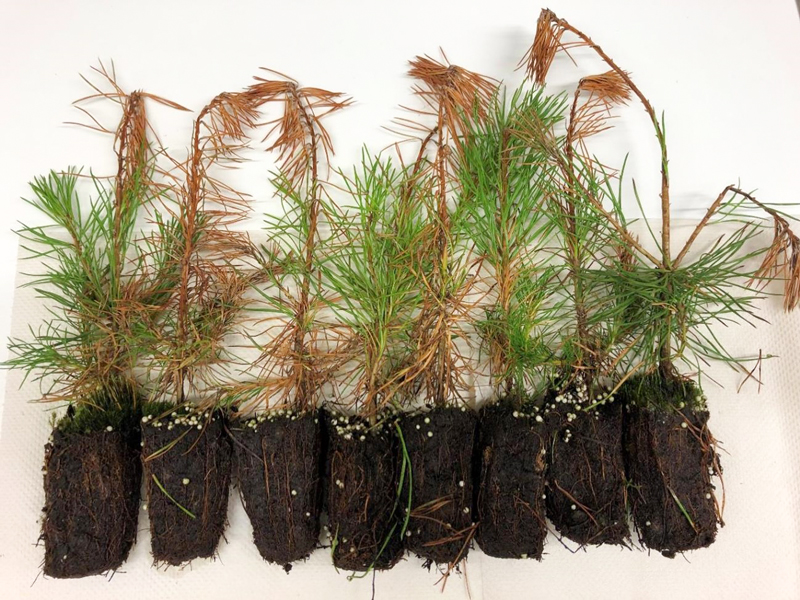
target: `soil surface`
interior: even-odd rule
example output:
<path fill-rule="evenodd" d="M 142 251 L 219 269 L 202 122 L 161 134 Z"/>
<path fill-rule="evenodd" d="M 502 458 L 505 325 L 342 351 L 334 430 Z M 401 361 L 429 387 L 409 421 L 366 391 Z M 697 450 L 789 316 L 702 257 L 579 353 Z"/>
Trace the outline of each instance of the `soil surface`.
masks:
<path fill-rule="evenodd" d="M 398 497 L 398 483 L 399 467 L 397 438 L 392 424 L 388 423 L 369 429 L 369 425 L 359 419 L 328 415 L 328 430 L 327 506 L 334 564 L 336 568 L 352 571 L 364 571 L 370 568 L 390 569 L 402 556 L 403 544 L 400 534 L 402 507 Z"/>
<path fill-rule="evenodd" d="M 292 562 L 307 558 L 319 543 L 319 518 L 321 506 L 321 426 L 318 412 L 312 412 L 301 415 L 287 411 L 236 422 L 230 429 L 236 462 L 236 477 L 242 501 L 253 527 L 254 541 L 262 557 L 269 562 L 280 564 L 289 570 Z"/>
<path fill-rule="evenodd" d="M 626 412 L 624 441 L 626 468 L 633 485 L 629 495 L 635 525 L 642 543 L 670 558 L 681 552 L 709 546 L 715 540 L 719 518 L 711 478 L 719 469 L 714 439 L 708 429 L 708 412 L 704 410 L 646 407 L 632 404 Z"/>
<path fill-rule="evenodd" d="M 53 432 L 52 441 L 45 446 L 45 472 L 44 477 L 45 501 L 42 535 L 45 547 L 44 575 L 57 578 L 75 578 L 104 573 L 119 568 L 126 559 L 136 538 L 141 476 L 141 464 L 139 458 L 138 435 L 104 431 L 91 433 L 65 433 L 56 428 Z"/>
<path fill-rule="evenodd" d="M 144 474 L 152 540 L 152 552 L 156 563 L 179 565 L 193 559 L 213 556 L 226 523 L 231 466 L 231 453 L 230 442 L 225 432 L 223 416 L 218 413 L 196 413 L 197 424 L 192 421 L 189 413 L 182 411 L 156 421 L 149 421 L 143 428 L 143 446 Z"/>
<path fill-rule="evenodd" d="M 622 447 L 622 405 L 618 401 L 596 407 L 590 411 L 561 412 L 572 415 L 570 419 L 563 415 L 553 440 L 548 469 L 547 514 L 555 527 L 563 536 L 580 544 L 625 544 L 630 538 L 626 505 L 626 486 Z"/>
<path fill-rule="evenodd" d="M 477 453 L 474 463 L 480 470 L 479 486 L 477 496 L 477 509 L 479 521 L 476 537 L 478 544 L 487 555 L 500 558 L 530 558 L 541 559 L 546 535 L 545 502 L 546 451 L 552 432 L 546 421 L 537 421 L 535 415 L 519 412 L 515 418 L 512 402 L 501 400 L 483 409 L 479 420 Z"/>
<path fill-rule="evenodd" d="M 474 532 L 472 508 L 473 499 L 472 464 L 477 417 L 469 410 L 447 406 L 402 419 L 401 427 L 411 465 L 412 509 L 406 539 L 406 546 L 411 552 L 438 564 L 454 564 L 466 557 Z M 408 497 L 403 493 L 402 501 Z"/>

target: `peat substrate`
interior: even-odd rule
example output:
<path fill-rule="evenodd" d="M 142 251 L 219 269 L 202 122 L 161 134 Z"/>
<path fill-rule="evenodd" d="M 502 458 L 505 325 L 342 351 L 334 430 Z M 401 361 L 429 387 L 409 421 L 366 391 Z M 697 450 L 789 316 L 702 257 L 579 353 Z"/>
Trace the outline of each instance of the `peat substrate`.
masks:
<path fill-rule="evenodd" d="M 620 402 L 613 402 L 590 409 L 561 414 L 549 453 L 547 481 L 547 515 L 558 532 L 565 537 L 582 545 L 593 544 L 624 544 L 630 538 L 626 505 L 626 486 L 622 447 L 622 408 Z"/>
<path fill-rule="evenodd" d="M 400 425 L 411 467 L 410 485 L 412 505 L 406 538 L 406 549 L 436 564 L 454 564 L 466 557 L 475 529 L 472 511 L 473 497 L 472 464 L 477 419 L 472 411 L 456 407 L 441 407 L 403 418 Z"/>
<path fill-rule="evenodd" d="M 546 454 L 551 430 L 546 420 L 538 421 L 532 412 L 518 411 L 510 399 L 503 399 L 482 409 L 480 413 L 476 456 L 474 464 L 479 470 L 479 484 L 476 501 L 479 524 L 476 535 L 478 545 L 487 555 L 499 558 L 530 558 L 541 559 L 547 532 L 545 513 Z"/>
<path fill-rule="evenodd" d="M 352 571 L 365 571 L 369 569 L 389 569 L 400 559 L 404 548 L 400 534 L 402 509 L 399 488 L 398 443 L 392 420 L 387 419 L 374 426 L 359 418 L 335 415 L 327 415 L 328 439 L 327 494 L 328 527 L 332 542 L 332 555 L 335 568 Z"/>
<path fill-rule="evenodd" d="M 228 496 L 231 470 L 231 454 L 230 441 L 225 431 L 224 417 L 220 412 L 193 413 L 180 411 L 146 423 L 142 429 L 144 470 L 152 543 L 152 552 L 156 563 L 179 565 L 196 558 L 213 557 L 227 521 Z"/>
<path fill-rule="evenodd" d="M 694 385 L 687 382 L 661 384 L 664 390 L 653 390 L 652 384 L 645 393 L 637 381 L 626 384 L 625 394 L 628 398 L 624 428 L 624 450 L 627 473 L 631 481 L 630 502 L 634 523 L 642 544 L 671 558 L 678 553 L 709 546 L 715 540 L 719 518 L 711 476 L 721 474 L 715 441 L 708 428 L 709 412 L 696 400 L 697 394 Z M 673 396 L 670 403 L 641 402 L 643 397 L 655 392 Z"/>
<path fill-rule="evenodd" d="M 42 536 L 45 546 L 44 575 L 58 578 L 73 578 L 104 573 L 118 568 L 126 559 L 135 540 L 139 508 L 141 469 L 137 435 L 114 430 L 85 433 L 64 432 L 58 426 L 53 430 L 52 441 L 45 446 L 45 469 L 44 478 L 45 500 Z"/>
<path fill-rule="evenodd" d="M 264 560 L 282 565 L 289 571 L 293 562 L 306 558 L 318 546 L 319 538 L 321 502 L 321 425 L 318 411 L 298 414 L 287 410 L 239 421 L 230 427 L 235 458 L 236 478 L 242 501 L 253 528 L 253 540 Z"/>

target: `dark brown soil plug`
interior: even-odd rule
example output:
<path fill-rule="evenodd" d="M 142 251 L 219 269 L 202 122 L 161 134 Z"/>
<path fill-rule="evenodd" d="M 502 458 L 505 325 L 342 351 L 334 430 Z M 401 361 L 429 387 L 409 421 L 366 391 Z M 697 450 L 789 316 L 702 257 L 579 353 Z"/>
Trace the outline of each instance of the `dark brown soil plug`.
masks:
<path fill-rule="evenodd" d="M 516 409 L 510 400 L 502 400 L 483 409 L 480 414 L 477 446 L 479 454 L 480 484 L 477 495 L 477 508 L 479 523 L 476 536 L 478 544 L 487 555 L 500 558 L 530 558 L 541 559 L 546 535 L 545 502 L 546 453 L 550 437 L 550 426 L 535 408 Z"/>
<path fill-rule="evenodd" d="M 45 501 L 42 535 L 45 546 L 44 575 L 58 578 L 75 578 L 104 573 L 119 568 L 126 559 L 135 540 L 139 506 L 141 467 L 138 444 L 138 435 L 126 434 L 117 430 L 82 433 L 65 432 L 56 427 L 53 432 L 52 439 L 46 446 L 44 483 Z"/>
<path fill-rule="evenodd" d="M 194 412 L 187 409 L 159 418 L 157 413 L 145 412 L 142 427 L 144 471 L 154 561 L 177 566 L 193 559 L 213 556 L 226 523 L 231 466 L 230 442 L 224 430 L 224 418 L 220 412 Z"/>
<path fill-rule="evenodd" d="M 236 465 L 237 481 L 243 504 L 252 524 L 254 541 L 262 557 L 269 562 L 280 564 L 290 571 L 291 563 L 308 557 L 319 542 L 319 517 L 321 505 L 321 427 L 318 411 L 299 414 L 289 410 L 280 410 L 238 422 L 231 429 Z"/>
<path fill-rule="evenodd" d="M 412 552 L 427 560 L 444 565 L 454 565 L 466 556 L 475 531 L 472 512 L 473 489 L 472 480 L 472 463 L 476 425 L 476 416 L 465 408 L 439 408 L 404 418 L 400 423 L 411 468 L 411 490 L 412 508 L 406 536 L 406 547 Z"/>
<path fill-rule="evenodd" d="M 622 411 L 620 402 L 611 397 L 587 411 L 588 402 L 581 402 L 575 389 L 563 394 L 555 395 L 555 412 L 558 416 L 558 429 L 553 438 L 548 468 L 547 514 L 556 529 L 565 537 L 582 545 L 616 544 L 624 546 L 630 538 L 626 502 L 626 486 L 622 448 Z"/>
<path fill-rule="evenodd" d="M 715 540 L 718 524 L 722 524 L 711 479 L 714 474 L 721 474 L 715 441 L 708 428 L 708 414 L 701 394 L 695 385 L 688 381 L 653 382 L 638 380 L 625 385 L 624 392 L 626 407 L 624 430 L 624 446 L 626 467 L 632 486 L 629 496 L 634 520 L 641 543 L 671 558 L 678 553 L 709 546 Z"/>
<path fill-rule="evenodd" d="M 330 415 L 328 425 L 328 459 L 327 504 L 334 567 L 345 570 L 360 571 L 391 568 L 402 556 L 401 521 L 402 509 L 398 492 L 398 445 L 392 420 L 385 419 L 372 427 L 361 418 Z"/>

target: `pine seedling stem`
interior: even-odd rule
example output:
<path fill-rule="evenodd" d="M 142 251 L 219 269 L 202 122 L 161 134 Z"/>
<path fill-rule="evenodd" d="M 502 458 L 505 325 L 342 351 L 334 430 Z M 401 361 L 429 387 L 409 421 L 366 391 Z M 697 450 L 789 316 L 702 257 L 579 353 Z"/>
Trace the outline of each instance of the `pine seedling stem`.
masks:
<path fill-rule="evenodd" d="M 74 124 L 113 136 L 117 165 L 113 186 L 105 186 L 90 173 L 98 198 L 83 203 L 75 190 L 80 174 L 71 168 L 67 173 L 52 173 L 46 178 L 37 178 L 31 186 L 36 198 L 29 202 L 67 232 L 69 242 L 48 234 L 49 227 L 23 227 L 19 236 L 34 244 L 29 249 L 48 266 L 45 273 L 30 283 L 42 297 L 56 303 L 49 309 L 51 316 L 35 334 L 32 342 L 12 340 L 10 347 L 17 357 L 9 361 L 9 365 L 42 372 L 38 380 L 53 374 L 55 381 L 45 395 L 45 400 L 66 400 L 72 404 L 102 409 L 93 414 L 106 413 L 97 420 L 83 420 L 84 425 L 117 418 L 112 413 L 127 414 L 136 408 L 134 365 L 146 344 L 134 330 L 137 324 L 132 312 L 143 303 L 139 280 L 143 273 L 135 231 L 138 212 L 160 195 L 150 178 L 157 169 L 154 151 L 147 138 L 150 129 L 144 102 L 149 100 L 175 108 L 183 108 L 176 104 L 140 90 L 127 94 L 116 84 L 113 66 L 109 71 L 102 63 L 93 70 L 104 80 L 100 86 L 83 77 L 94 93 L 74 103 L 92 122 Z M 122 108 L 122 116 L 115 130 L 107 128 L 82 105 L 97 99 L 112 101 Z"/>
<path fill-rule="evenodd" d="M 555 274 L 544 251 L 550 240 L 556 220 L 547 218 L 547 204 L 553 195 L 546 192 L 551 169 L 543 152 L 529 142 L 527 123 L 532 120 L 544 127 L 552 127 L 561 120 L 564 106 L 560 98 L 545 97 L 539 90 L 515 90 L 508 107 L 503 93 L 492 99 L 485 118 L 474 120 L 461 138 L 459 161 L 459 199 L 454 214 L 461 228 L 467 232 L 481 265 L 480 276 L 487 278 L 487 298 L 492 298 L 484 308 L 484 317 L 476 319 L 475 325 L 489 356 L 489 373 L 498 395 L 523 403 L 551 356 L 544 340 L 553 311 L 546 304 L 559 305 L 556 300 L 546 298 Z"/>
<path fill-rule="evenodd" d="M 752 317 L 751 305 L 758 295 L 752 293 L 735 296 L 726 290 L 740 291 L 746 288 L 735 281 L 739 278 L 750 278 L 748 284 L 765 282 L 783 276 L 785 283 L 785 308 L 790 311 L 800 300 L 800 270 L 797 258 L 800 240 L 791 230 L 786 216 L 734 186 L 727 186 L 712 204 L 674 260 L 671 251 L 670 179 L 664 121 L 660 120 L 651 104 L 626 71 L 622 69 L 588 36 L 545 8 L 538 21 L 536 38 L 526 57 L 529 76 L 542 86 L 555 54 L 560 50 L 582 46 L 591 48 L 611 70 L 607 73 L 582 79 L 574 98 L 571 115 L 577 115 L 578 96 L 583 88 L 606 95 L 605 109 L 632 93 L 643 106 L 653 126 L 660 150 L 662 228 L 659 246 L 660 259 L 650 253 L 628 232 L 618 199 L 611 211 L 606 210 L 599 199 L 574 176 L 569 179 L 584 199 L 603 215 L 626 247 L 623 252 L 635 260 L 642 259 L 655 271 L 655 279 L 631 266 L 622 269 L 611 285 L 635 285 L 626 296 L 629 310 L 641 316 L 643 329 L 634 343 L 655 349 L 656 367 L 665 378 L 674 378 L 677 373 L 673 364 L 676 359 L 686 360 L 684 354 L 690 346 L 697 355 L 734 362 L 710 331 L 703 333 L 711 320 L 730 321 Z M 702 231 L 713 222 L 715 215 L 728 222 L 740 220 L 746 223 L 732 235 L 722 238 L 689 268 L 680 268 L 690 248 Z M 773 240 L 769 247 L 754 251 L 745 250 L 745 245 L 764 226 L 740 210 L 746 202 L 766 212 L 774 224 Z M 589 115 L 594 134 L 607 128 L 598 112 Z M 762 265 L 753 272 L 744 266 L 746 260 L 763 254 Z M 636 302 L 648 304 L 658 316 L 654 321 Z M 560 40 L 567 31 L 576 36 L 579 41 L 565 43 Z M 650 364 L 647 354 L 653 350 L 644 349 L 644 363 Z M 584 155 L 583 160 L 589 164 L 593 160 Z M 568 157 L 573 156 L 568 144 Z"/>
<path fill-rule="evenodd" d="M 277 404 L 290 404 L 299 411 L 315 408 L 320 387 L 333 376 L 336 352 L 323 349 L 326 342 L 327 328 L 319 319 L 318 312 L 326 300 L 319 269 L 320 219 L 324 218 L 322 203 L 327 196 L 321 170 L 328 163 L 334 147 L 320 119 L 349 106 L 351 100 L 338 93 L 310 87 L 300 87 L 296 81 L 278 73 L 265 69 L 284 78 L 278 81 L 256 77 L 267 101 L 282 104 L 281 115 L 266 124 L 271 127 L 264 138 L 273 140 L 268 150 L 276 152 L 278 167 L 271 180 L 284 207 L 284 216 L 266 215 L 269 244 L 261 246 L 259 261 L 266 279 L 274 288 L 268 291 L 255 287 L 262 300 L 252 311 L 267 314 L 263 321 L 268 323 L 266 331 L 271 339 L 259 348 L 261 352 L 257 362 L 261 371 L 254 382 L 231 388 L 230 397 L 249 406 L 258 403 L 268 406 L 275 396 L 279 397 Z"/>
<path fill-rule="evenodd" d="M 424 115 L 435 116 L 435 124 L 424 137 L 414 171 L 424 162 L 426 144 L 432 139 L 436 140 L 430 171 L 433 185 L 433 200 L 431 208 L 431 235 L 433 242 L 430 272 L 422 277 L 426 299 L 417 321 L 420 344 L 415 360 L 419 376 L 424 373 L 425 385 L 429 400 L 439 407 L 457 397 L 464 367 L 460 362 L 455 345 L 460 330 L 457 322 L 468 308 L 464 292 L 473 285 L 472 277 L 466 274 L 467 267 L 462 256 L 456 256 L 458 232 L 454 231 L 449 202 L 449 189 L 457 183 L 453 171 L 454 162 L 463 148 L 460 137 L 473 120 L 483 118 L 488 104 L 497 89 L 494 82 L 477 74 L 453 65 L 439 63 L 428 57 L 417 57 L 411 63 L 409 74 L 421 83 L 413 91 L 426 102 L 428 110 L 417 111 Z M 428 129 L 423 125 L 415 124 L 414 129 Z"/>
<path fill-rule="evenodd" d="M 222 339 L 231 333 L 244 303 L 244 294 L 249 288 L 252 277 L 242 272 L 240 263 L 253 255 L 254 251 L 246 235 L 239 235 L 229 229 L 231 225 L 245 218 L 248 208 L 245 196 L 214 177 L 210 171 L 219 164 L 242 162 L 240 152 L 248 145 L 250 132 L 256 128 L 261 106 L 272 99 L 275 90 L 268 84 L 256 83 L 240 92 L 219 94 L 201 110 L 194 122 L 188 160 L 177 164 L 185 180 L 173 189 L 177 196 L 177 207 L 171 214 L 177 224 L 161 243 L 169 248 L 168 257 L 157 278 L 169 280 L 174 270 L 175 283 L 166 302 L 167 307 L 156 325 L 156 336 L 165 349 L 160 359 L 166 364 L 159 394 L 173 389 L 175 402 L 182 405 L 193 394 L 205 392 L 219 382 L 209 380 L 211 370 L 223 361 Z"/>
<path fill-rule="evenodd" d="M 301 101 L 297 94 L 296 89 L 292 88 L 290 94 L 300 108 L 300 113 L 309 140 L 310 154 L 309 159 L 310 165 L 310 179 L 308 201 L 309 225 L 304 243 L 305 251 L 305 264 L 301 284 L 301 294 L 295 319 L 297 323 L 304 324 L 309 307 L 311 280 L 314 273 L 315 251 L 318 238 L 318 219 L 320 207 L 320 200 L 318 196 L 319 179 L 318 174 L 318 147 L 317 134 L 307 112 L 308 108 Z M 315 391 L 311 387 L 307 379 L 301 373 L 297 403 L 302 406 L 314 406 L 313 395 Z M 306 338 L 306 327 L 297 327 L 295 342 L 295 351 L 297 356 L 302 358 L 309 355 Z M 301 362 L 301 369 L 305 370 L 309 367 Z"/>

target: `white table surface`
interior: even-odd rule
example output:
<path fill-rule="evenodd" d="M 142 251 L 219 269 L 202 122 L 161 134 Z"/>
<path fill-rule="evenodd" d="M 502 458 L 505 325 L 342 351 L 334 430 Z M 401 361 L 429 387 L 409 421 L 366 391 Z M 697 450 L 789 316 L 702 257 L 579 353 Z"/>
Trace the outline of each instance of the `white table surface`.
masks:
<path fill-rule="evenodd" d="M 377 149 L 396 139 L 380 128 L 401 113 L 397 104 L 411 104 L 405 62 L 418 53 L 438 57 L 440 46 L 453 63 L 515 83 L 517 62 L 532 40 L 541 5 L 505 0 L 490 3 L 406 0 L 394 4 L 360 0 L 348 2 L 202 2 L 141 0 L 134 5 L 89 0 L 4 4 L 0 23 L 0 184 L 5 205 L 0 221 L 0 335 L 4 340 L 11 330 L 17 239 L 10 231 L 16 222 L 39 223 L 38 217 L 18 199 L 27 194 L 27 181 L 49 169 L 84 164 L 102 175 L 113 172 L 110 139 L 62 123 L 80 116 L 69 104 L 87 92 L 77 73 L 87 73 L 97 59 L 114 59 L 121 84 L 126 89 L 142 88 L 196 109 L 221 90 L 238 90 L 264 65 L 291 74 L 302 83 L 350 93 L 358 102 L 329 124 L 337 147 L 337 165 L 346 166 L 357 158 L 362 143 Z M 759 198 L 773 202 L 798 202 L 797 169 L 800 167 L 800 18 L 794 0 L 553 0 L 546 5 L 593 37 L 624 68 L 629 70 L 657 109 L 666 111 L 673 196 L 676 215 L 691 217 L 730 182 L 758 191 Z M 773 379 L 752 403 L 730 390 L 710 393 L 714 411 L 711 424 L 737 457 L 728 478 L 730 523 L 713 549 L 673 561 L 605 548 L 571 556 L 552 539 L 543 564 L 494 562 L 476 552 L 469 567 L 473 597 L 798 597 L 797 450 L 800 417 L 789 399 L 796 398 L 799 381 L 793 366 L 798 341 L 797 317 L 774 316 L 777 325 L 757 336 L 758 344 L 773 352 L 785 349 L 781 360 L 770 363 L 766 373 Z M 40 407 L 24 405 L 25 394 L 11 390 L 5 400 L 0 396 L 0 419 L 6 413 L 0 437 L 0 586 L 10 590 L 3 597 L 219 597 L 222 590 L 245 596 L 259 588 L 258 597 L 303 597 L 312 584 L 322 597 L 370 597 L 367 582 L 344 582 L 326 569 L 321 554 L 288 577 L 259 563 L 252 547 L 247 545 L 247 524 L 240 507 L 232 512 L 232 544 L 223 549 L 221 563 L 197 565 L 190 571 L 151 574 L 146 556 L 147 535 L 143 534 L 125 574 L 119 573 L 109 585 L 97 579 L 62 584 L 41 581 L 30 588 L 38 568 L 21 559 L 42 551 L 10 545 L 35 542 L 35 526 L 22 529 L 34 537 L 18 538 L 17 521 L 33 518 L 41 504 L 41 443 L 46 437 Z M 637 105 L 620 113 L 619 127 L 597 143 L 604 157 L 632 153 L 628 172 L 635 177 L 649 215 L 658 215 L 658 152 L 644 114 Z M 446 596 L 433 592 L 433 577 L 409 564 L 378 578 L 377 597 L 463 597 L 464 581 L 452 578 Z M 152 117 L 168 147 L 179 153 L 186 146 L 191 126 L 191 116 L 154 109 Z M 271 210 L 264 166 L 249 167 L 236 176 L 257 200 L 254 211 Z M 601 69 L 582 51 L 577 69 L 565 61 L 551 79 L 551 90 L 564 90 L 581 76 Z M 35 423 L 25 438 L 31 446 L 11 451 L 5 437 L 23 415 Z M 17 306 L 13 330 L 18 331 L 36 312 Z M 756 339 L 734 334 L 732 343 L 752 347 Z M 25 457 L 23 465 L 8 457 Z M 0 387 L 8 373 L 0 371 Z"/>

